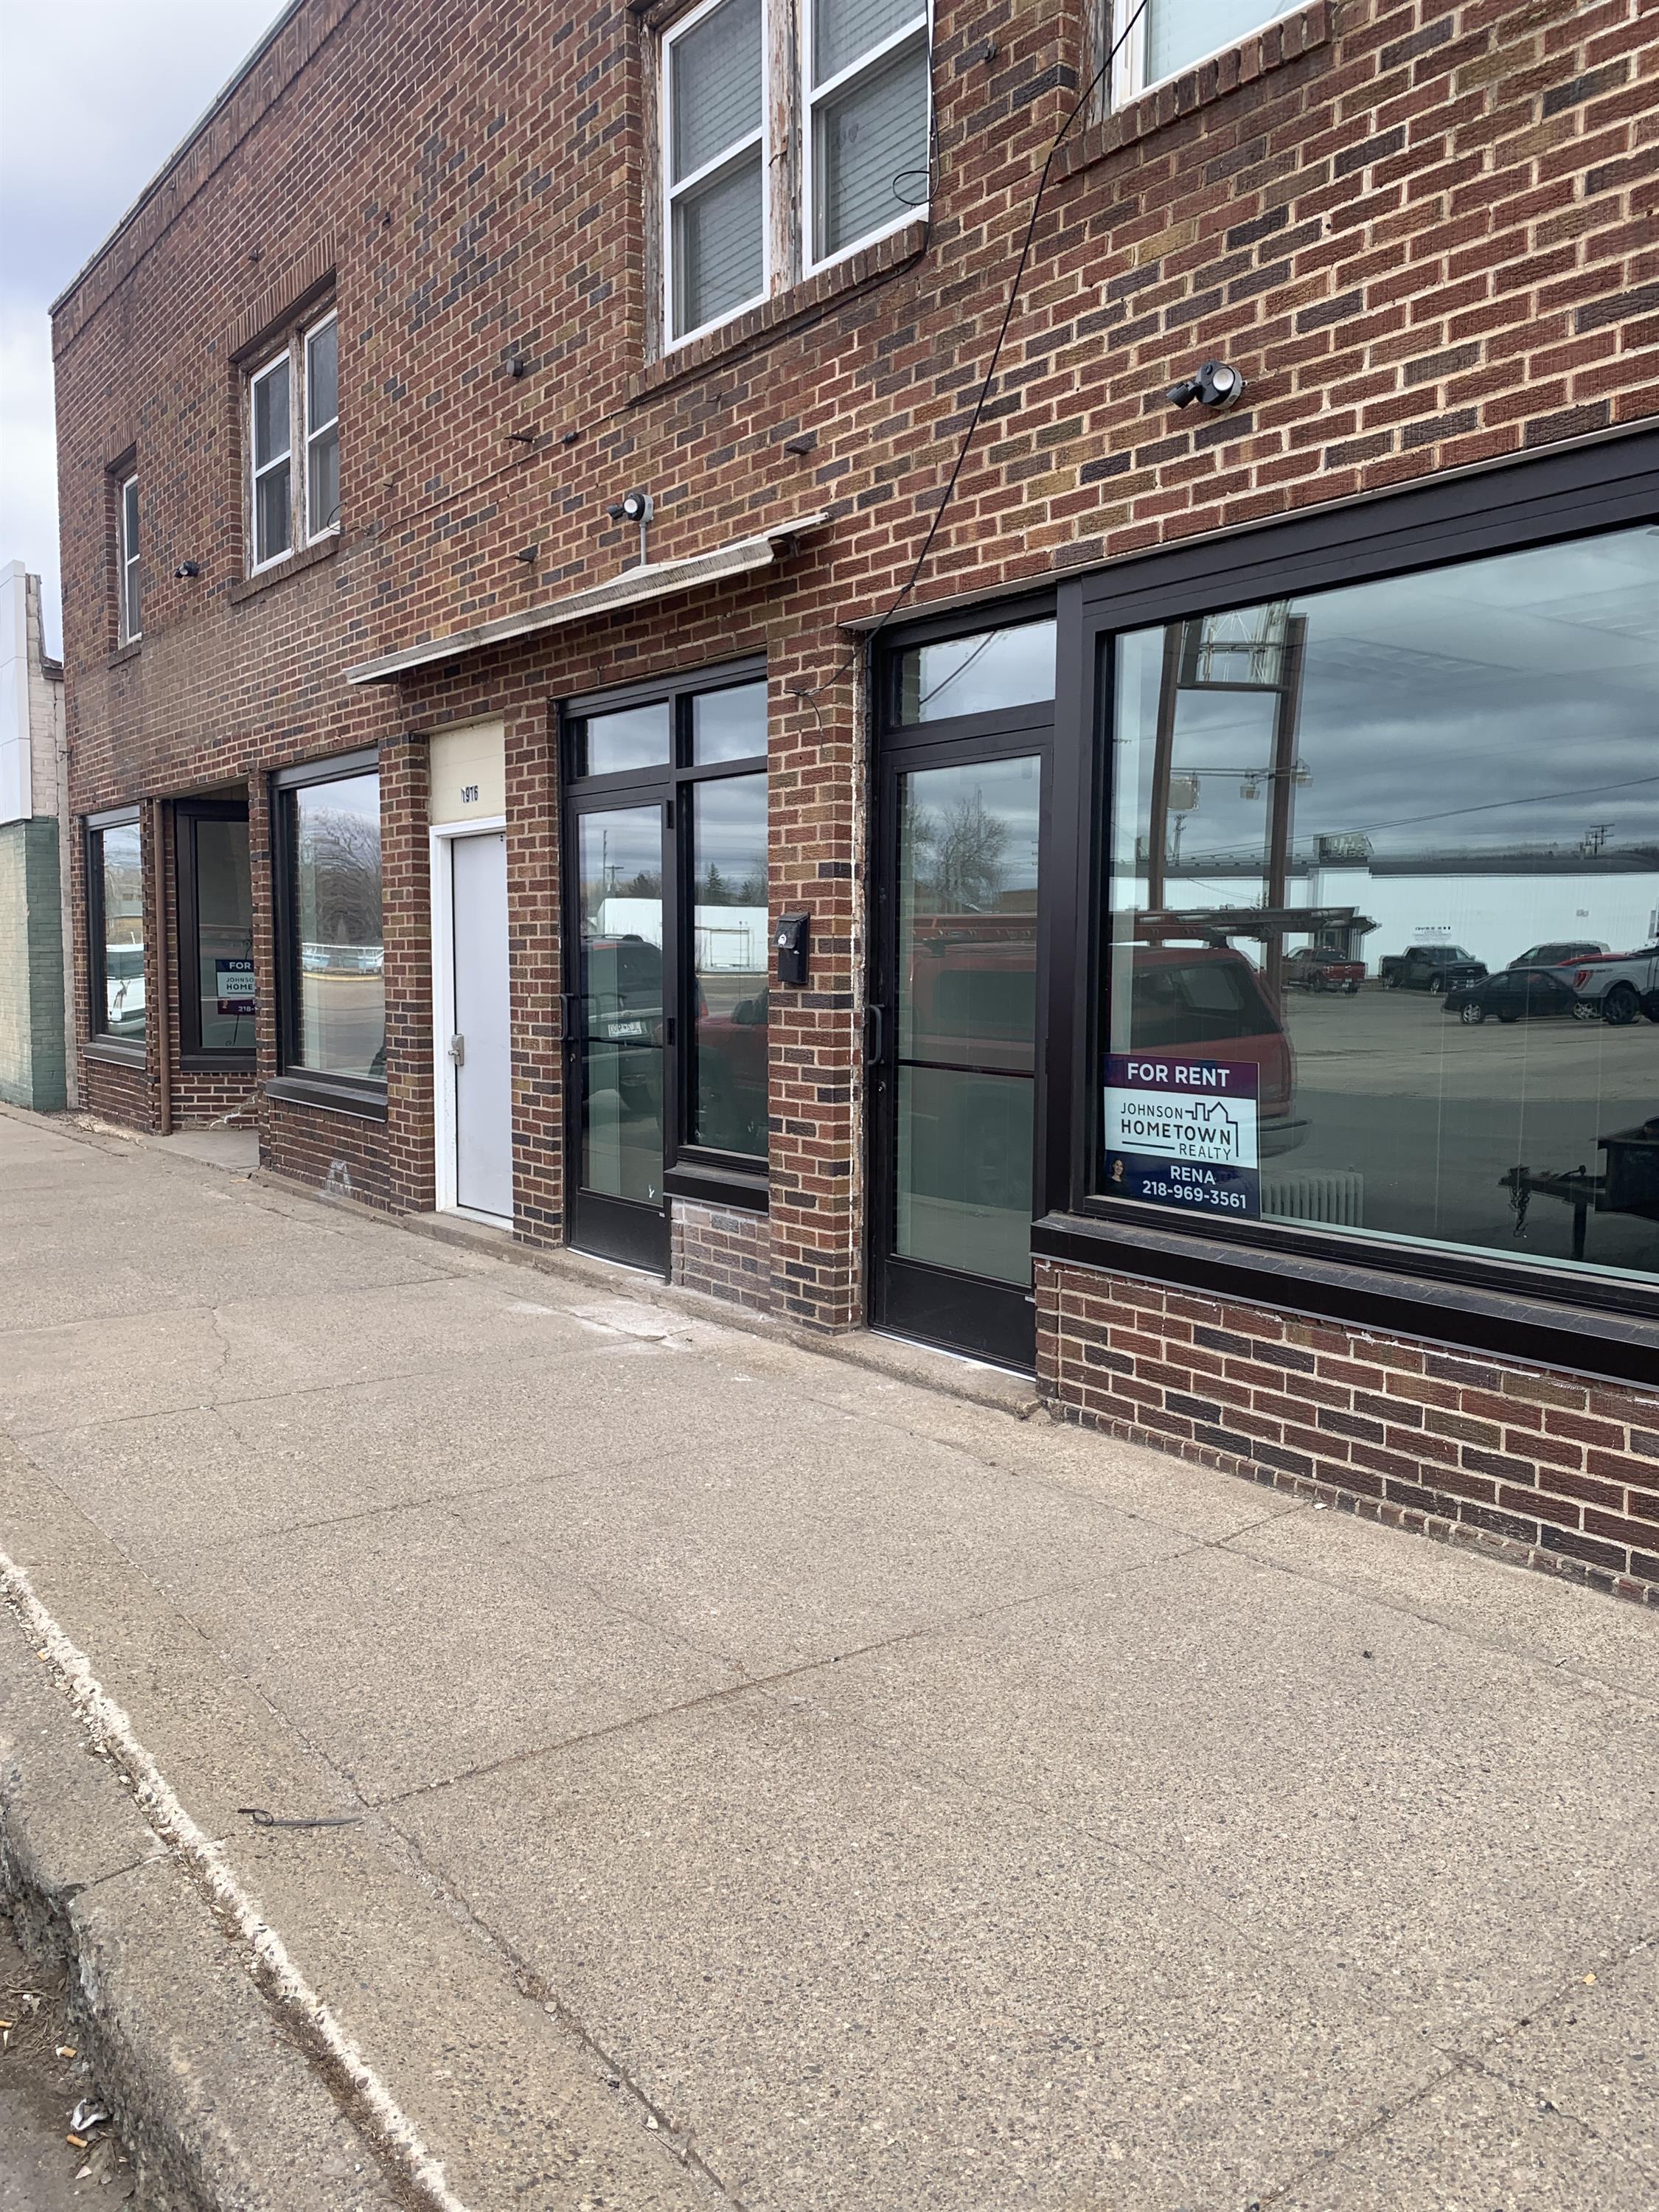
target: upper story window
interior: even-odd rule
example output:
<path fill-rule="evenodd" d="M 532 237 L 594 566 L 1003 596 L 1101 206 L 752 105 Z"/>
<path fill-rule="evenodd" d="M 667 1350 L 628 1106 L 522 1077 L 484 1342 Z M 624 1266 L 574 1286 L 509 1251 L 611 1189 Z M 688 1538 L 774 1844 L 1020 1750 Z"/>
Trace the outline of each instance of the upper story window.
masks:
<path fill-rule="evenodd" d="M 664 35 L 661 123 L 665 336 L 670 345 L 696 337 L 794 282 L 899 227 L 927 204 L 930 104 L 928 0 L 707 0 Z M 784 102 L 768 99 L 768 85 L 787 88 Z"/>
<path fill-rule="evenodd" d="M 1121 39 L 1112 65 L 1112 104 L 1121 106 L 1232 46 L 1304 3 L 1302 0 L 1147 0 L 1137 16 L 1138 0 L 1103 0 L 1102 20 L 1108 47 Z"/>
<path fill-rule="evenodd" d="M 249 378 L 249 530 L 252 571 L 260 570 L 283 558 L 299 545 L 315 543 L 339 528 L 339 492 L 337 320 L 332 313 L 295 334 Z"/>
<path fill-rule="evenodd" d="M 118 626 L 119 642 L 124 645 L 137 641 L 141 635 L 141 582 L 140 574 L 138 480 L 136 473 L 127 476 L 118 487 Z"/>

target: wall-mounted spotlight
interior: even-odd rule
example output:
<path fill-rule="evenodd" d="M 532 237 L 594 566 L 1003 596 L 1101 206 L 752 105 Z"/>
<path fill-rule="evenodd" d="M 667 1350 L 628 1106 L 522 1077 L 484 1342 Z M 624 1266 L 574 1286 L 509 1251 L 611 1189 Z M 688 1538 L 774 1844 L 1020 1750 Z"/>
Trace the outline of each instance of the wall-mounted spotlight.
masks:
<path fill-rule="evenodd" d="M 1206 362 L 1195 374 L 1169 387 L 1166 395 L 1171 404 L 1182 410 L 1195 401 L 1207 407 L 1221 410 L 1235 405 L 1245 391 L 1245 380 L 1240 372 L 1225 363 Z"/>
<path fill-rule="evenodd" d="M 654 513 L 654 503 L 649 490 L 635 489 L 627 493 L 617 502 L 607 507 L 605 511 L 611 519 L 636 524 L 639 532 L 640 560 L 642 566 L 647 560 L 647 532 Z"/>
<path fill-rule="evenodd" d="M 199 576 L 201 573 L 199 563 L 187 560 L 178 564 L 172 573 L 175 580 L 194 579 Z"/>

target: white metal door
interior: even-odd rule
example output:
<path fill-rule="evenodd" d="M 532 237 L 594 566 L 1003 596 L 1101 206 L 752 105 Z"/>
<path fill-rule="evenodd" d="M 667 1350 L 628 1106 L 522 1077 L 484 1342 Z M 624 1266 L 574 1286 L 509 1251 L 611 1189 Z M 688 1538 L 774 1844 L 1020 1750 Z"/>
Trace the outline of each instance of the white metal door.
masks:
<path fill-rule="evenodd" d="M 448 1048 L 453 1072 L 456 1202 L 464 1208 L 510 1220 L 513 1209 L 507 868 L 505 835 L 499 833 L 451 837 L 453 1031 Z"/>

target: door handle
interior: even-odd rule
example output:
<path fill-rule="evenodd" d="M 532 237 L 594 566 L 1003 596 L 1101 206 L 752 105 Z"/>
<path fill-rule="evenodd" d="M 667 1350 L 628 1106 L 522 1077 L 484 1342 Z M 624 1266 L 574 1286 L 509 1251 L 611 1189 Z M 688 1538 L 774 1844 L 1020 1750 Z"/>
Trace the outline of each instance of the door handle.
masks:
<path fill-rule="evenodd" d="M 447 1049 L 449 1057 L 457 1069 L 464 1066 L 465 1055 L 464 1035 L 455 1034 L 451 1036 Z"/>
<path fill-rule="evenodd" d="M 866 1060 L 867 1065 L 875 1065 L 884 1057 L 884 1008 L 878 1004 L 867 1004 L 866 1009 Z"/>

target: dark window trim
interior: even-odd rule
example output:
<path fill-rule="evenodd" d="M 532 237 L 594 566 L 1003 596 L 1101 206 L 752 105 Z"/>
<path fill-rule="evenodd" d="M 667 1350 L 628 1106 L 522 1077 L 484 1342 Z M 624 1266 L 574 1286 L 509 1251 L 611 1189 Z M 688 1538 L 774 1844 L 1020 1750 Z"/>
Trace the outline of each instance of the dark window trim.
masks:
<path fill-rule="evenodd" d="M 131 805 L 99 811 L 83 817 L 83 862 L 86 881 L 87 952 L 88 966 L 88 1030 L 82 1043 L 94 1057 L 143 1069 L 147 1064 L 149 1034 L 148 998 L 151 965 L 149 944 L 145 944 L 146 1032 L 142 1043 L 116 1038 L 100 1024 L 107 1002 L 104 908 L 104 873 L 99 842 L 105 830 L 131 826 L 139 827 L 141 877 L 145 866 L 144 837 L 139 805 Z"/>
<path fill-rule="evenodd" d="M 195 825 L 202 820 L 228 820 L 248 825 L 246 802 L 191 799 L 173 802 L 174 880 L 177 915 L 177 977 L 179 1015 L 179 1040 L 180 1069 L 191 1072 L 249 1072 L 256 1066 L 256 1048 L 210 1048 L 201 1043 L 198 978 L 196 955 L 198 926 L 195 838 Z"/>
<path fill-rule="evenodd" d="M 562 791 L 568 798 L 565 865 L 572 886 L 577 883 L 577 822 L 588 807 L 635 803 L 665 806 L 665 849 L 672 862 L 674 898 L 665 897 L 665 1015 L 674 1023 L 673 1042 L 664 1046 L 665 1198 L 685 1197 L 714 1206 L 764 1212 L 769 1204 L 768 1160 L 757 1155 L 735 1154 L 695 1143 L 687 1135 L 696 1007 L 690 961 L 680 957 L 681 944 L 689 942 L 694 891 L 691 860 L 692 810 L 680 802 L 683 787 L 738 777 L 769 775 L 769 751 L 693 767 L 690 702 L 699 696 L 768 681 L 766 657 L 749 655 L 570 698 L 560 703 L 558 732 Z M 574 775 L 574 724 L 589 717 L 662 702 L 670 711 L 669 758 L 665 762 L 599 775 Z M 580 1115 L 567 1116 L 567 1172 L 574 1180 L 580 1173 Z M 575 947 L 572 945 L 565 1006 L 574 1006 Z M 567 1024 L 567 1046 L 575 1042 Z"/>
<path fill-rule="evenodd" d="M 288 790 L 314 783 L 343 780 L 356 775 L 380 771 L 381 763 L 379 747 L 368 747 L 318 760 L 292 764 L 275 771 L 271 779 L 274 790 Z"/>
<path fill-rule="evenodd" d="M 264 1085 L 266 1096 L 373 1119 L 386 1118 L 386 1079 L 342 1077 L 306 1067 L 298 1054 L 299 975 L 289 812 L 285 797 L 301 788 L 382 773 L 379 748 L 366 748 L 324 760 L 295 764 L 275 772 L 270 778 L 271 848 L 278 1073 Z M 381 942 L 384 949 L 384 898 Z"/>
<path fill-rule="evenodd" d="M 1621 1381 L 1649 1381 L 1659 1346 L 1659 1289 L 1618 1279 L 1449 1252 L 1430 1243 L 1395 1245 L 1273 1224 L 1191 1223 L 1095 1195 L 1090 1188 L 1095 1064 L 1097 872 L 1107 747 L 1095 742 L 1109 690 L 1109 643 L 1114 634 L 1277 597 L 1339 587 L 1630 526 L 1659 518 L 1659 431 L 1647 426 L 1629 434 L 1170 545 L 1057 583 L 1048 599 L 1058 618 L 1052 846 L 1039 939 L 1046 1085 L 1036 1136 L 1036 1255 L 1256 1304 L 1575 1369 Z M 880 641 L 890 662 L 907 643 L 992 628 L 1038 610 L 1038 602 L 1002 598 L 952 608 L 923 623 L 894 627 Z M 878 718 L 896 679 L 879 669 L 870 693 Z"/>

